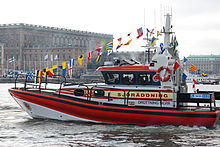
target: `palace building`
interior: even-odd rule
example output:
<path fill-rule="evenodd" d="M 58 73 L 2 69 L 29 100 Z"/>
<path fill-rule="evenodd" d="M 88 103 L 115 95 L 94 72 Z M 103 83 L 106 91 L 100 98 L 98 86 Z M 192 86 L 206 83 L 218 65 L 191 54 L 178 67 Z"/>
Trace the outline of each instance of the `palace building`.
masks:
<path fill-rule="evenodd" d="M 85 60 L 87 57 L 87 53 L 99 47 L 103 47 L 109 42 L 113 41 L 113 35 L 82 31 L 60 28 L 51 27 L 43 26 L 20 23 L 18 24 L 4 24 L 0 25 L 0 63 L 1 61 L 0 74 L 7 72 L 5 71 L 13 70 L 24 71 L 24 72 L 37 70 L 47 68 L 45 67 L 50 67 L 55 64 L 60 64 L 65 61 L 69 61 L 72 57 L 75 60 L 74 72 L 78 71 L 85 72 L 87 65 L 86 60 L 84 66 L 79 66 L 77 63 L 77 59 L 81 54 L 85 54 Z M 11 62 L 10 62 L 12 58 L 15 59 Z"/>

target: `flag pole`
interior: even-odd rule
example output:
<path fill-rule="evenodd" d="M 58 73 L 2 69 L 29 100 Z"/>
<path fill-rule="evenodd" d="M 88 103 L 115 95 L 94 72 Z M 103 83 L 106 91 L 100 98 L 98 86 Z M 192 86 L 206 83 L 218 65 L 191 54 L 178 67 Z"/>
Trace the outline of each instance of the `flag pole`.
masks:
<path fill-rule="evenodd" d="M 7 57 L 7 61 L 6 59 L 7 65 L 7 72 L 8 74 L 8 69 L 9 71 L 8 66 L 8 55 Z"/>
<path fill-rule="evenodd" d="M 14 64 L 14 73 L 15 71 L 15 58 L 13 56 L 14 62 L 13 60 Z"/>

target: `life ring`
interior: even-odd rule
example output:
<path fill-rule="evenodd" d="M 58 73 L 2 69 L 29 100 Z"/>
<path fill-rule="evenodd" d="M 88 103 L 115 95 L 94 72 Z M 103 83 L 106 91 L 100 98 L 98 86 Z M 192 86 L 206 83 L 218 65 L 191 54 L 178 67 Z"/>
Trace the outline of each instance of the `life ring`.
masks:
<path fill-rule="evenodd" d="M 157 70 L 157 74 L 156 72 L 158 80 L 164 82 L 168 81 L 170 79 L 171 75 L 171 71 L 168 67 L 164 66 L 162 66 Z M 160 73 L 162 70 L 166 70 L 166 73 L 168 73 L 166 77 L 162 78 L 160 75 Z"/>

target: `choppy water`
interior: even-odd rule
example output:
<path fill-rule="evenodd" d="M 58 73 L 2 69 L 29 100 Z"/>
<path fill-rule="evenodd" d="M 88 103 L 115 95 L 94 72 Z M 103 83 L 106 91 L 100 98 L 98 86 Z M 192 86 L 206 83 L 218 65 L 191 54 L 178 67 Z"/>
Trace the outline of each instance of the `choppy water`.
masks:
<path fill-rule="evenodd" d="M 181 126 L 177 127 L 173 126 L 145 126 L 123 125 L 112 125 L 76 122 L 66 122 L 50 120 L 31 119 L 26 113 L 21 110 L 11 97 L 7 91 L 7 89 L 13 86 L 13 84 L 0 84 L 0 147 L 64 147 L 87 146 L 112 146 L 110 147 L 117 146 L 128 147 L 151 146 L 174 147 L 209 146 L 220 146 L 220 124 L 214 129 L 208 129 L 204 127 L 187 127 Z M 220 86 L 213 87 L 220 90 Z M 213 88 L 208 86 L 204 88 Z"/>

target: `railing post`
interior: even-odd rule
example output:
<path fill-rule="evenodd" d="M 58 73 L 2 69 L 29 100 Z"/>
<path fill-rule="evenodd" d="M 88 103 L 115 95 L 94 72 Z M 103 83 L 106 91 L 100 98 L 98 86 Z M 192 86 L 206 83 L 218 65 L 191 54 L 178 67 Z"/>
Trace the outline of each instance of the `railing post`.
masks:
<path fill-rule="evenodd" d="M 26 91 L 27 83 L 27 79 L 28 75 L 26 73 L 25 77 L 24 88 Z"/>

